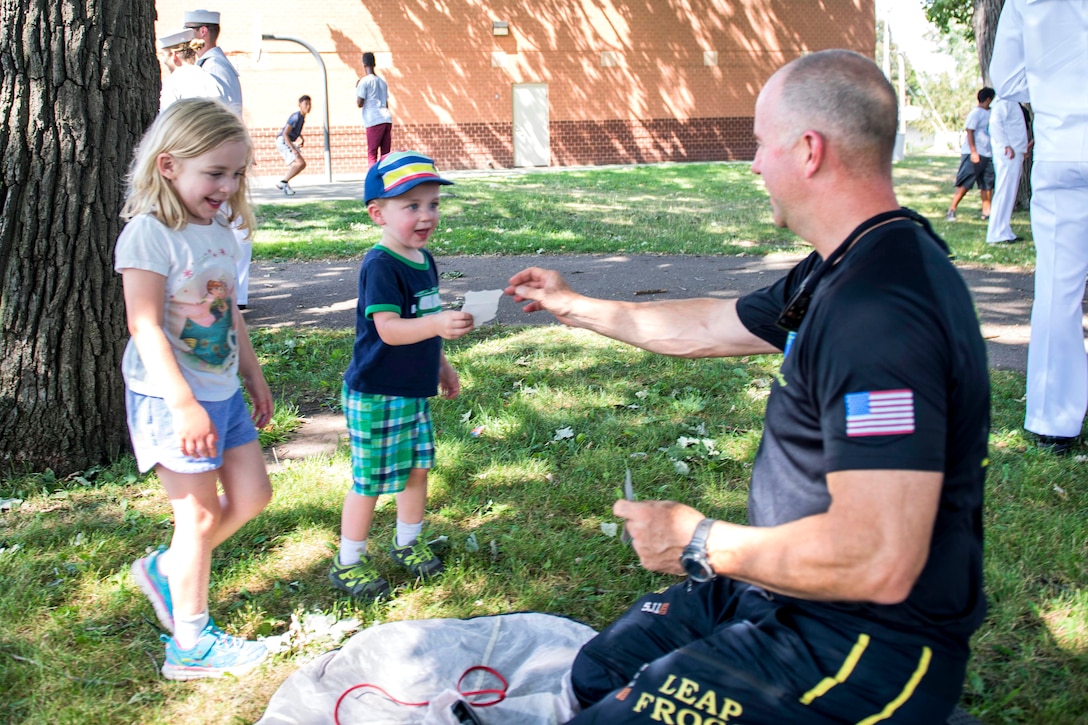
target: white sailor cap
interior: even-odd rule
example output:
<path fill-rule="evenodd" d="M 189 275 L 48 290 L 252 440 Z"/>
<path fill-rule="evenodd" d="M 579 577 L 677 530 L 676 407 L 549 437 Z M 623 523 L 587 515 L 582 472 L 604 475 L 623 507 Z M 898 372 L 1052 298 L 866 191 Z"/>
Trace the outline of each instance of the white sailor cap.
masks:
<path fill-rule="evenodd" d="M 199 10 L 187 11 L 184 14 L 184 25 L 187 27 L 198 27 L 206 25 L 220 25 L 220 13 L 215 11 Z"/>
<path fill-rule="evenodd" d="M 170 48 L 187 43 L 195 37 L 194 31 L 190 28 L 186 28 L 157 38 L 157 46 L 160 50 Z"/>

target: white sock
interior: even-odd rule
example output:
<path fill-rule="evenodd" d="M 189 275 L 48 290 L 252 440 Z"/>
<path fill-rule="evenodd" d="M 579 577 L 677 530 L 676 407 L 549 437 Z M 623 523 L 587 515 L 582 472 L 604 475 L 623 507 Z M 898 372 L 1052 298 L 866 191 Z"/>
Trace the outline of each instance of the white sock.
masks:
<path fill-rule="evenodd" d="M 196 615 L 186 616 L 175 615 L 174 619 L 175 623 L 174 639 L 180 649 L 188 650 L 194 647 L 209 622 L 209 614 L 207 610 Z"/>
<path fill-rule="evenodd" d="M 407 524 L 397 519 L 396 524 L 396 543 L 397 547 L 403 547 L 408 545 L 419 538 L 423 527 L 423 522 L 421 521 L 415 524 Z"/>
<path fill-rule="evenodd" d="M 340 547 L 338 557 L 339 562 L 342 566 L 346 566 L 358 563 L 366 553 L 367 549 L 367 539 L 359 541 L 349 539 L 342 536 L 340 540 Z"/>
<path fill-rule="evenodd" d="M 156 567 L 159 573 L 165 578 L 169 579 L 169 573 L 171 569 L 172 559 L 172 553 L 169 548 L 162 552 L 155 560 Z"/>

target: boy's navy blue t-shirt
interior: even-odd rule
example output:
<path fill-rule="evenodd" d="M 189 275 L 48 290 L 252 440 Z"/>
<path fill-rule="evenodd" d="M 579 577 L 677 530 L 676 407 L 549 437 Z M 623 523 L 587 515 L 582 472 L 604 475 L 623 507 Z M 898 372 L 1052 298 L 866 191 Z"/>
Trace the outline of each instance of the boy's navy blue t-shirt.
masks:
<path fill-rule="evenodd" d="M 287 139 L 292 142 L 296 142 L 302 132 L 305 122 L 305 116 L 300 112 L 296 110 L 289 118 L 285 124 L 284 129 L 289 125 L 291 129 L 286 135 Z M 281 129 L 281 135 L 284 135 Z"/>
<path fill-rule="evenodd" d="M 428 251 L 422 250 L 425 260 L 421 263 L 412 262 L 378 244 L 366 254 L 360 269 L 356 324 L 356 337 L 352 358 L 344 377 L 346 384 L 355 391 L 370 394 L 418 398 L 432 397 L 437 394 L 442 341 L 438 336 L 414 344 L 392 346 L 382 341 L 373 322 L 373 313 L 385 311 L 393 312 L 404 318 L 418 318 L 441 311 L 438 276 L 434 259 Z"/>

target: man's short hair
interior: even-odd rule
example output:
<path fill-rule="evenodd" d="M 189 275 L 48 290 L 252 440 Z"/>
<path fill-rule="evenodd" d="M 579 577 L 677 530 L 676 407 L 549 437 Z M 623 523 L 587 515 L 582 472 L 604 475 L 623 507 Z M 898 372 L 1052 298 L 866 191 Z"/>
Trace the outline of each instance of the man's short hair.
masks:
<path fill-rule="evenodd" d="M 201 26 L 207 28 L 209 36 L 213 42 L 217 42 L 221 29 L 220 25 L 216 24 L 199 24 L 195 25 L 186 26 L 197 31 Z"/>
<path fill-rule="evenodd" d="M 305 95 L 300 96 L 298 100 L 300 104 L 305 101 L 312 101 L 311 97 L 309 95 L 303 94 Z"/>
<path fill-rule="evenodd" d="M 978 103 L 983 103 L 996 97 L 996 93 L 994 89 L 990 87 L 983 87 L 977 94 Z"/>
<path fill-rule="evenodd" d="M 790 128 L 795 135 L 811 129 L 825 136 L 845 163 L 861 173 L 889 173 L 897 133 L 898 106 L 896 92 L 873 60 L 850 50 L 833 49 L 811 53 L 795 60 L 785 67 L 781 91 L 782 128 Z"/>
<path fill-rule="evenodd" d="M 362 55 L 362 62 L 365 67 L 369 67 L 373 68 L 376 67 L 376 63 L 375 56 L 373 52 L 364 52 Z"/>

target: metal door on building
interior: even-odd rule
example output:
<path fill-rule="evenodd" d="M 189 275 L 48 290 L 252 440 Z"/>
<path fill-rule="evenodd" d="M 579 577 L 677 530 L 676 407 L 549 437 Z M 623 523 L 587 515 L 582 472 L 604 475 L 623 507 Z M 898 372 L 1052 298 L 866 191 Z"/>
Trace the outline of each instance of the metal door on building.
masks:
<path fill-rule="evenodd" d="M 513 119 L 514 163 L 515 167 L 549 166 L 550 161 L 549 113 L 548 104 L 548 84 L 513 84 Z"/>

